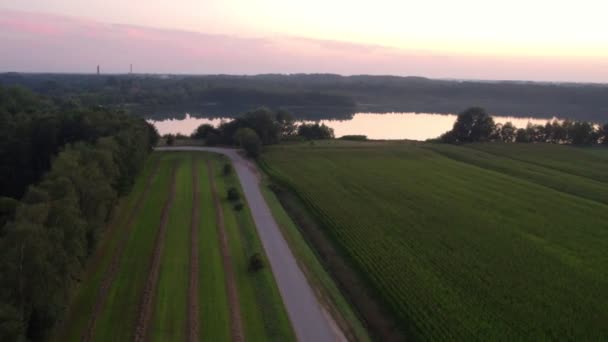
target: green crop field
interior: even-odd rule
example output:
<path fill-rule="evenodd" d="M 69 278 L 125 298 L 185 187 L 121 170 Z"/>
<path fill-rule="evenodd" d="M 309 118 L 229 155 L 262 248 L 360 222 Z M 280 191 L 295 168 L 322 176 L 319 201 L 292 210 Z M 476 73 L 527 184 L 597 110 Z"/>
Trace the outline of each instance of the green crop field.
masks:
<path fill-rule="evenodd" d="M 226 198 L 226 188 L 231 187 L 241 188 L 235 174 L 224 176 L 221 171 L 227 160 L 219 155 L 194 152 L 154 152 L 131 193 L 120 202 L 111 224 L 104 235 L 79 287 L 75 291 L 65 322 L 58 327 L 52 339 L 57 341 L 89 339 L 96 341 L 132 341 L 142 310 L 142 299 L 149 284 L 153 257 L 160 251 L 155 285 L 152 290 L 149 318 L 146 331 L 146 339 L 160 341 L 185 341 L 188 337 L 191 222 L 193 210 L 199 210 L 198 239 L 198 330 L 200 340 L 222 341 L 231 340 L 231 320 L 226 285 L 226 276 L 219 247 L 215 205 L 211 190 L 211 181 L 216 184 L 229 238 L 229 246 L 236 277 L 245 338 L 249 340 L 269 340 L 286 341 L 295 339 L 269 266 L 255 273 L 248 271 L 247 266 L 252 253 L 259 253 L 265 257 L 246 202 L 242 197 L 243 209 L 237 212 Z M 192 171 L 195 164 L 199 181 L 199 204 L 193 209 L 194 180 Z M 159 239 L 162 211 L 166 205 L 168 214 L 163 237 Z M 213 179 L 207 169 L 207 160 L 215 170 Z M 103 283 L 108 284 L 105 296 L 99 293 Z M 173 182 L 175 186 L 173 197 L 171 190 Z M 162 248 L 158 249 L 158 241 L 162 241 Z M 110 272 L 114 263 L 114 273 Z"/>
<path fill-rule="evenodd" d="M 608 336 L 608 206 L 608 155 L 604 149 L 586 149 L 552 145 L 530 144 L 446 146 L 434 144 L 323 142 L 277 146 L 267 149 L 261 163 L 272 178 L 290 189 L 301 198 L 309 210 L 322 224 L 339 251 L 347 257 L 382 303 L 388 307 L 404 332 L 415 339 L 433 340 L 606 340 Z"/>

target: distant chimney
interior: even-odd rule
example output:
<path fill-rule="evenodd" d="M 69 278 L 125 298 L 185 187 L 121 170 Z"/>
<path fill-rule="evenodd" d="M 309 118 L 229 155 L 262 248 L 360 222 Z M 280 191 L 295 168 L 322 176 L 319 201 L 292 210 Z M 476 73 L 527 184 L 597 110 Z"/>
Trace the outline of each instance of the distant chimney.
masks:
<path fill-rule="evenodd" d="M 100 67 L 101 66 L 97 65 L 97 75 L 100 75 Z"/>
<path fill-rule="evenodd" d="M 133 66 L 134 65 L 130 64 L 130 74 L 134 73 L 133 72 Z"/>

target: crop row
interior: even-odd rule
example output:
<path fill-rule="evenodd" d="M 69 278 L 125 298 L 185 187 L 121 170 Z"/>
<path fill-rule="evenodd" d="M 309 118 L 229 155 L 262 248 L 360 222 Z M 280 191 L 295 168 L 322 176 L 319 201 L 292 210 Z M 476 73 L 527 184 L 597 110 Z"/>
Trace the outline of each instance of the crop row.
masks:
<path fill-rule="evenodd" d="M 608 284 L 607 231 L 604 226 L 608 216 L 605 205 L 591 202 L 521 179 L 453 161 L 434 153 L 411 147 L 370 150 L 359 149 L 319 149 L 293 148 L 287 153 L 279 149 L 273 150 L 265 157 L 264 163 L 273 176 L 291 187 L 323 224 L 340 249 L 346 254 L 403 324 L 404 329 L 413 326 L 412 334 L 427 339 L 516 339 L 535 337 L 542 339 L 561 337 L 573 338 L 606 336 L 606 329 L 600 320 L 608 318 L 608 301 L 597 299 Z"/>

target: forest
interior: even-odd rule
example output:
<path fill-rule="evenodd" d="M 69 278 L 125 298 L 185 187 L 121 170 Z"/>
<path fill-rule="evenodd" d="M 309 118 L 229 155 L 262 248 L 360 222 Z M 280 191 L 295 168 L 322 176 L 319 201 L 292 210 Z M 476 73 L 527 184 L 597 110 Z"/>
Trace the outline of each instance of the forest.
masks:
<path fill-rule="evenodd" d="M 428 79 L 420 77 L 374 76 L 342 76 L 330 74 L 309 74 L 238 76 L 220 75 L 95 75 L 38 74 L 0 73 L 0 85 L 20 85 L 50 97 L 68 99 L 87 105 L 97 105 L 125 107 L 147 117 L 161 118 L 171 116 L 185 108 L 196 116 L 214 115 L 231 116 L 262 106 L 289 110 L 299 119 L 316 120 L 325 118 L 350 119 L 355 112 L 403 112 L 456 113 L 472 105 L 484 107 L 493 115 L 568 119 L 603 122 L 608 112 L 608 86 L 600 84 L 527 82 L 519 81 L 473 81 Z"/>
<path fill-rule="evenodd" d="M 128 192 L 158 137 L 156 130 L 142 119 L 127 115 L 123 112 L 100 107 L 92 108 L 79 105 L 72 101 L 59 101 L 39 96 L 21 88 L 11 87 L 0 87 L 0 178 L 0 341 L 44 340 L 58 319 L 62 317 L 67 306 L 71 290 L 77 283 L 88 257 L 93 251 L 105 224 L 111 217 L 119 196 Z"/>

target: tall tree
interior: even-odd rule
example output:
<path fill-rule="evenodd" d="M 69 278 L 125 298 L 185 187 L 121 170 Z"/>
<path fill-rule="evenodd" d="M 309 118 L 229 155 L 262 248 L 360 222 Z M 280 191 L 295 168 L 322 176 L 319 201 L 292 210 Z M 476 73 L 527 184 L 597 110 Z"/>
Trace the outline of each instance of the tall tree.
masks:
<path fill-rule="evenodd" d="M 477 107 L 472 107 L 459 114 L 459 115 L 453 127 L 454 135 L 456 142 L 471 142 L 488 141 L 494 129 L 495 123 L 491 116 L 489 116 L 483 108 Z"/>

